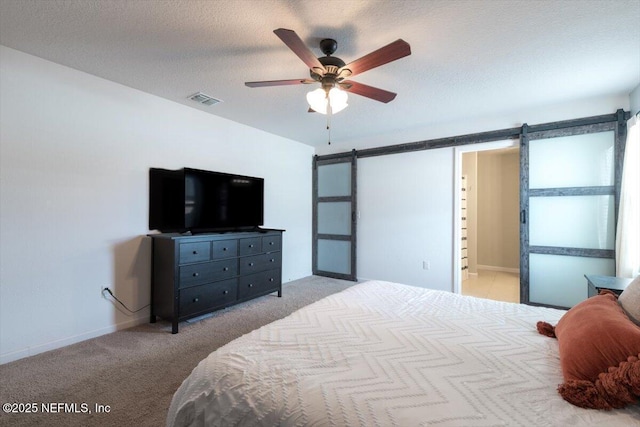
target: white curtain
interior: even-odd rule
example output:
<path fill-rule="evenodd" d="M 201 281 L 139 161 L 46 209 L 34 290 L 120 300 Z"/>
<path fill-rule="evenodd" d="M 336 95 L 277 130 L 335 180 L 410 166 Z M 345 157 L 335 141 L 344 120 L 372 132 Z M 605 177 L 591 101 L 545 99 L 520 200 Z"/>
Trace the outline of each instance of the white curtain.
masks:
<path fill-rule="evenodd" d="M 627 138 L 624 158 L 618 221 L 616 236 L 616 276 L 621 277 L 636 277 L 640 272 L 640 125 L 637 113 L 627 123 Z"/>

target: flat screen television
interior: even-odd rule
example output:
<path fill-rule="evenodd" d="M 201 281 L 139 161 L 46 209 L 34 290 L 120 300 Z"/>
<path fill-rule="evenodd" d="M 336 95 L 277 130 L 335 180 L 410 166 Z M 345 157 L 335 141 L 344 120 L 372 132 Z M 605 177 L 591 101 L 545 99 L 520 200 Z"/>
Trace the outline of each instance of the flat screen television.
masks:
<path fill-rule="evenodd" d="M 260 178 L 187 168 L 172 170 L 151 168 L 149 172 L 149 229 L 164 232 L 197 232 L 238 230 L 253 229 L 263 225 L 264 207 L 264 179 Z"/>

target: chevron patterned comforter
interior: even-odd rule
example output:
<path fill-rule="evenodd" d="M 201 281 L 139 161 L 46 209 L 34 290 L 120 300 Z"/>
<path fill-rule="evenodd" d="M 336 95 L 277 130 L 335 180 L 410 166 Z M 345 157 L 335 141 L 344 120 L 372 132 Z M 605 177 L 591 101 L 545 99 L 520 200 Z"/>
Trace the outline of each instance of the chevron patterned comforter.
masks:
<path fill-rule="evenodd" d="M 175 393 L 167 418 L 167 426 L 428 426 L 627 426 L 640 424 L 640 407 L 608 412 L 582 409 L 568 404 L 555 391 L 561 380 L 557 341 L 537 334 L 536 321 L 543 320 L 555 325 L 564 311 L 487 300 L 381 281 L 368 281 L 323 299 L 273 323 L 256 330 L 218 349 L 200 363 Z"/>

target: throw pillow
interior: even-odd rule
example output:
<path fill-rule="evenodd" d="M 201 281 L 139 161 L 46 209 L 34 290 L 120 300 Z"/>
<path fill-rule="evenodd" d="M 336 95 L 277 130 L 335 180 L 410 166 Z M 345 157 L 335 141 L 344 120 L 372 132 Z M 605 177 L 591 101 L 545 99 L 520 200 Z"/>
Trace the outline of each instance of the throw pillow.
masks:
<path fill-rule="evenodd" d="M 608 409 L 619 408 L 636 402 L 640 395 L 640 327 L 634 324 L 623 311 L 614 294 L 606 291 L 580 303 L 568 311 L 560 320 L 555 328 L 546 322 L 538 322 L 537 329 L 542 334 L 557 338 L 559 343 L 560 361 L 565 383 L 559 386 L 558 391 L 564 399 L 575 405 L 587 408 Z"/>

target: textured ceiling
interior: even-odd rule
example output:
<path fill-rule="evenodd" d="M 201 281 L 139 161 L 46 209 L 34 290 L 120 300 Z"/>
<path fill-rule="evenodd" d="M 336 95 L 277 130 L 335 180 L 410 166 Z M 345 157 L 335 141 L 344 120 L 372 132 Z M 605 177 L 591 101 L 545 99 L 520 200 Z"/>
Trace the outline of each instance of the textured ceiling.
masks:
<path fill-rule="evenodd" d="M 348 108 L 333 117 L 331 139 L 335 145 L 349 148 L 349 142 L 408 129 L 420 129 L 462 117 L 469 118 L 601 96 L 629 94 L 640 82 L 640 0 L 526 1 L 473 0 L 469 1 L 422 1 L 168 0 L 0 0 L 0 44 L 198 109 L 313 146 L 327 144 L 326 116 L 307 113 L 305 95 L 312 87 L 306 85 L 248 89 L 244 81 L 303 78 L 308 76 L 306 65 L 285 46 L 272 31 L 277 28 L 293 29 L 318 56 L 322 56 L 317 44 L 324 37 L 338 40 L 337 56 L 348 63 L 401 37 L 411 45 L 412 55 L 356 76 L 352 80 L 398 93 L 397 98 L 388 105 L 351 94 Z M 225 102 L 206 108 L 186 98 L 199 90 Z"/>

